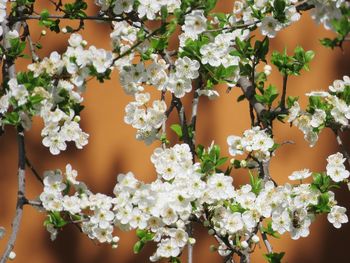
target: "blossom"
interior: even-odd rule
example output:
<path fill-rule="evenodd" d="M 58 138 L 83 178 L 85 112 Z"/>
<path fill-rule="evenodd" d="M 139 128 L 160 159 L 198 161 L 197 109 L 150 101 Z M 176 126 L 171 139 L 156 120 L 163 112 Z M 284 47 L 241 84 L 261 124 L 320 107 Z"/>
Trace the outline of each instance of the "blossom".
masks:
<path fill-rule="evenodd" d="M 346 214 L 346 209 L 347 208 L 336 205 L 332 207 L 330 212 L 327 216 L 328 221 L 333 224 L 333 225 L 335 228 L 339 228 L 342 226 L 340 225 L 348 222 L 348 218 Z"/>
<path fill-rule="evenodd" d="M 206 24 L 207 20 L 205 16 L 204 15 L 204 11 L 202 10 L 193 10 L 191 13 L 185 16 L 185 21 L 183 27 L 182 25 L 182 30 L 184 31 L 186 35 L 191 37 L 193 39 L 197 39 L 199 34 L 200 34 L 206 30 Z"/>
<path fill-rule="evenodd" d="M 281 30 L 282 28 L 281 24 L 274 18 L 270 16 L 267 16 L 262 19 L 261 27 L 260 25 L 260 30 L 262 34 L 268 36 L 269 38 L 273 38 L 276 36 L 277 32 Z"/>
<path fill-rule="evenodd" d="M 311 176 L 312 173 L 307 169 L 303 169 L 305 170 L 296 171 L 294 172 L 289 176 L 287 177 L 291 180 L 300 180 L 305 179 Z"/>

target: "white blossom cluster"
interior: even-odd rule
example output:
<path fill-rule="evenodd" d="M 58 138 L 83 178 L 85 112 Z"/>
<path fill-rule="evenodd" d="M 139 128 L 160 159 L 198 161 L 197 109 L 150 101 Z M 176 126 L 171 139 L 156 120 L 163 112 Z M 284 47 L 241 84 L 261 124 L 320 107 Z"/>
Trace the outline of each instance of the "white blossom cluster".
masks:
<path fill-rule="evenodd" d="M 311 92 L 306 94 L 311 99 L 315 98 L 320 101 L 316 106 L 303 112 L 298 102 L 294 102 L 293 106 L 289 109 L 289 113 L 287 121 L 290 122 L 304 133 L 304 137 L 310 144 L 310 146 L 314 146 L 318 139 L 319 132 L 326 126 L 331 126 L 335 125 L 340 126 L 346 126 L 349 124 L 350 116 L 350 107 L 349 102 L 346 101 L 347 95 L 350 91 L 350 79 L 348 76 L 344 76 L 342 80 L 335 80 L 332 85 L 329 86 L 329 91 L 319 91 Z"/>
<path fill-rule="evenodd" d="M 327 165 L 326 170 L 327 168 L 327 175 L 329 175 L 334 182 L 339 182 L 343 181 L 348 178 L 350 174 L 348 170 L 346 170 L 344 163 L 346 159 L 344 157 L 343 159 L 343 154 L 339 153 L 335 153 L 337 154 L 330 155 L 327 159 L 328 164 Z"/>
<path fill-rule="evenodd" d="M 314 20 L 318 23 L 322 23 L 326 29 L 333 29 L 333 27 L 330 22 L 334 19 L 338 19 L 342 17 L 342 14 L 340 8 L 345 6 L 349 7 L 349 3 L 347 1 L 343 0 L 333 0 L 329 1 L 317 0 L 308 0 L 307 2 L 315 6 L 316 7 L 311 10 L 311 15 Z"/>
<path fill-rule="evenodd" d="M 147 144 L 152 143 L 155 139 L 159 138 L 158 133 L 159 130 L 166 119 L 165 110 L 166 112 L 166 105 L 164 101 L 156 100 L 153 101 L 152 106 L 149 106 L 148 104 L 150 100 L 150 93 L 135 93 L 135 101 L 128 104 L 125 109 L 125 113 L 124 121 L 128 124 L 132 125 L 133 128 L 137 129 L 136 138 L 143 141 Z"/>
<path fill-rule="evenodd" d="M 232 32 L 220 34 L 215 37 L 214 42 L 201 46 L 200 52 L 202 56 L 201 61 L 204 64 L 209 64 L 210 66 L 217 67 L 221 65 L 226 68 L 232 66 L 238 66 L 240 59 L 238 56 L 230 55 L 230 52 L 236 50 L 232 47 L 234 46 L 236 37 L 240 38 L 242 40 L 246 39 L 249 35 L 249 30 L 236 30 Z M 238 71 L 237 74 L 237 79 L 233 81 L 237 81 L 238 77 Z"/>
<path fill-rule="evenodd" d="M 139 18 L 147 17 L 148 20 L 155 20 L 159 16 L 162 6 L 166 7 L 167 11 L 170 13 L 174 12 L 175 9 L 180 7 L 181 4 L 181 0 L 164 0 L 156 1 L 148 0 L 144 0 L 139 2 L 137 9 L 137 11 Z M 105 12 L 110 8 L 116 16 L 120 16 L 124 13 L 129 13 L 134 10 L 134 6 L 135 0 L 118 0 L 114 1 L 106 0 L 95 0 L 96 4 L 101 7 L 101 11 Z"/>
<path fill-rule="evenodd" d="M 43 141 L 43 145 L 49 148 L 51 153 L 56 155 L 62 151 L 66 150 L 67 144 L 66 143 L 71 141 L 75 142 L 76 147 L 80 149 L 88 143 L 88 134 L 82 131 L 79 125 L 80 118 L 77 113 L 73 110 L 74 105 L 79 105 L 83 100 L 81 94 L 85 89 L 85 85 L 88 78 L 100 74 L 104 74 L 112 68 L 114 58 L 112 52 L 107 51 L 91 46 L 85 50 L 86 43 L 80 34 L 72 34 L 68 41 L 69 45 L 65 53 L 61 55 L 56 52 L 52 52 L 49 57 L 45 57 L 43 60 L 33 63 L 28 66 L 29 71 L 33 73 L 34 78 L 50 76 L 52 79 L 46 87 L 38 86 L 28 90 L 24 84 L 19 84 L 16 78 L 11 79 L 8 83 L 9 88 L 0 100 L 0 114 L 6 114 L 12 105 L 12 111 L 19 111 L 22 127 L 29 131 L 31 124 L 31 115 L 37 115 L 43 118 L 45 126 L 42 131 Z M 39 98 L 40 102 L 31 110 L 29 114 L 27 109 L 34 98 Z M 18 34 L 9 32 L 4 39 L 18 38 Z"/>
<path fill-rule="evenodd" d="M 244 153 L 248 153 L 252 157 L 259 161 L 262 161 L 270 159 L 274 142 L 270 135 L 267 134 L 265 130 L 261 130 L 260 126 L 256 126 L 251 129 L 244 132 L 242 137 L 231 135 L 227 138 L 227 142 L 229 146 L 229 152 L 231 156 L 243 155 Z"/>
<path fill-rule="evenodd" d="M 115 227 L 125 231 L 136 229 L 146 231 L 152 235 L 150 239 L 157 243 L 157 249 L 149 260 L 157 261 L 163 258 L 177 257 L 186 244 L 195 242 L 186 231 L 186 226 L 193 220 L 200 222 L 209 229 L 209 234 L 216 235 L 220 244 L 219 253 L 224 256 L 230 252 L 230 246 L 243 251 L 258 243 L 257 229 L 264 220 L 271 222 L 272 229 L 281 234 L 289 232 L 292 239 L 308 236 L 311 223 L 318 213 L 317 208 L 320 198 L 324 193 L 308 184 L 293 185 L 289 184 L 277 186 L 271 181 L 262 184 L 260 189 L 254 189 L 252 185 L 244 185 L 235 190 L 232 177 L 219 173 L 208 175 L 200 174 L 199 163 L 193 164 L 191 151 L 187 143 L 168 148 L 157 148 L 151 156 L 151 160 L 155 167 L 158 177 L 153 183 L 146 184 L 136 179 L 132 172 L 118 175 L 118 181 L 113 190 L 114 196 L 110 197 L 103 194 L 94 194 L 87 189 L 86 185 L 76 180 L 77 172 L 68 164 L 64 174 L 59 170 L 45 172 L 44 185 L 44 190 L 40 197 L 44 209 L 51 213 L 60 213 L 62 218 L 68 222 L 80 224 L 83 231 L 91 238 L 103 243 L 110 243 L 113 247 L 117 247 L 119 238 L 114 235 Z M 333 192 L 327 191 L 328 220 L 337 228 L 348 221 L 345 208 L 338 206 Z M 340 181 L 332 176 L 342 169 L 344 159 L 340 153 L 328 157 L 327 173 L 336 182 Z M 56 237 L 58 229 L 50 220 L 45 224 L 53 239 Z M 299 176 L 294 173 L 294 177 L 305 178 L 310 175 L 307 169 L 305 176 Z M 74 186 L 74 193 L 69 189 L 67 185 Z"/>
<path fill-rule="evenodd" d="M 295 5 L 298 2 L 295 0 L 285 0 L 284 10 L 280 10 L 286 15 L 283 19 L 275 16 L 279 15 L 273 11 L 271 13 L 271 6 L 272 8 L 277 1 L 267 0 L 255 0 L 252 5 L 245 1 L 241 1 L 239 0 L 234 2 L 233 15 L 231 21 L 236 23 L 240 21 L 244 21 L 244 24 L 251 25 L 255 24 L 259 27 L 262 34 L 270 38 L 274 38 L 278 31 L 288 26 L 292 23 L 297 21 L 300 19 L 300 15 L 297 11 Z M 254 16 L 254 12 L 258 12 L 259 11 L 265 16 L 260 20 Z"/>

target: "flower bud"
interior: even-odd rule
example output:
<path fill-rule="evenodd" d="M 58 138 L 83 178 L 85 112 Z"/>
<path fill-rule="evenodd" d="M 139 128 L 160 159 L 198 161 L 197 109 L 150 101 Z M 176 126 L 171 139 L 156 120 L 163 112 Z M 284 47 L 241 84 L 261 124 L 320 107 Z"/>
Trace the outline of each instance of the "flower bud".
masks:
<path fill-rule="evenodd" d="M 241 243 L 241 247 L 244 249 L 248 248 L 249 246 L 248 242 L 246 241 L 242 241 Z"/>
<path fill-rule="evenodd" d="M 196 243 L 196 239 L 191 237 L 188 239 L 189 244 L 194 245 Z"/>
<path fill-rule="evenodd" d="M 63 27 L 61 30 L 62 33 L 67 33 L 68 31 L 66 27 Z"/>
<path fill-rule="evenodd" d="M 14 260 L 16 256 L 16 253 L 13 251 L 11 251 L 8 257 L 10 260 Z"/>
<path fill-rule="evenodd" d="M 215 233 L 216 232 L 212 229 L 209 229 L 208 232 L 209 235 L 214 235 Z"/>
<path fill-rule="evenodd" d="M 42 36 L 45 36 L 47 34 L 46 30 L 42 30 L 41 33 Z"/>
<path fill-rule="evenodd" d="M 266 76 L 270 75 L 272 70 L 272 67 L 269 65 L 265 65 L 264 68 L 264 72 Z"/>
<path fill-rule="evenodd" d="M 255 243 L 259 243 L 260 239 L 257 235 L 253 235 L 255 236 L 252 236 L 251 240 Z"/>
<path fill-rule="evenodd" d="M 211 223 L 207 220 L 206 219 L 203 223 L 204 228 L 205 227 L 208 227 L 210 224 Z"/>
<path fill-rule="evenodd" d="M 211 253 L 212 252 L 216 252 L 217 251 L 217 247 L 215 245 L 211 245 L 210 248 Z"/>
<path fill-rule="evenodd" d="M 240 165 L 243 169 L 244 168 L 247 166 L 247 161 L 246 160 L 242 160 L 240 163 Z"/>

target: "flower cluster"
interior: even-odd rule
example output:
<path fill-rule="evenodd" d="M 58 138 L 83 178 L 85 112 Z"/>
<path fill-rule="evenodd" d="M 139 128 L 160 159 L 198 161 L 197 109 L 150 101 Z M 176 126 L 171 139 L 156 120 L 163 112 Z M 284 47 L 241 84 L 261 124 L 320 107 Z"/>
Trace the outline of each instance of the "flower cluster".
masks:
<path fill-rule="evenodd" d="M 350 78 L 344 75 L 343 80 L 335 80 L 332 85 L 329 86 L 329 91 L 317 91 L 306 94 L 309 98 L 309 104 L 306 111 L 302 111 L 298 102 L 296 100 L 290 108 L 287 121 L 290 122 L 301 130 L 304 134 L 305 139 L 309 142 L 311 147 L 318 141 L 318 135 L 324 127 L 329 127 L 333 128 L 340 127 L 344 127 L 349 124 L 350 116 L 350 100 L 348 95 L 350 91 Z"/>
<path fill-rule="evenodd" d="M 315 0 L 309 0 L 308 2 L 311 4 L 315 6 L 315 8 L 311 11 L 311 15 L 314 20 L 318 23 L 322 23 L 326 29 L 333 29 L 333 27 L 331 23 L 333 19 L 339 19 L 342 15 L 340 8 L 343 7 L 348 6 L 348 3 L 344 0 L 329 1 Z"/>
<path fill-rule="evenodd" d="M 125 109 L 125 113 L 124 121 L 128 124 L 137 129 L 136 139 L 140 140 L 145 141 L 146 145 L 152 143 L 155 139 L 159 138 L 158 132 L 163 123 L 166 119 L 165 110 L 166 112 L 166 105 L 164 101 L 156 100 L 152 102 L 152 107 L 148 106 L 150 99 L 150 93 L 135 93 L 135 101 L 128 104 Z"/>
<path fill-rule="evenodd" d="M 227 138 L 227 142 L 229 146 L 229 152 L 231 156 L 242 155 L 245 153 L 248 153 L 250 157 L 259 161 L 269 160 L 274 146 L 274 142 L 272 138 L 263 130 L 258 126 L 257 126 L 252 129 L 247 130 L 243 133 L 243 137 L 235 136 L 236 135 L 231 135 Z"/>
<path fill-rule="evenodd" d="M 283 28 L 288 26 L 292 23 L 297 21 L 300 19 L 300 15 L 297 11 L 295 5 L 298 2 L 294 0 L 280 1 L 265 0 L 263 1 L 255 1 L 252 3 L 244 1 L 235 1 L 233 11 L 233 17 L 231 18 L 234 22 L 243 21 L 244 24 L 251 25 L 257 24 L 262 34 L 270 38 L 274 38 L 278 32 Z M 257 14 L 258 12 L 262 14 L 263 18 L 259 17 Z"/>
<path fill-rule="evenodd" d="M 113 63 L 113 57 L 112 53 L 92 46 L 85 50 L 86 43 L 79 34 L 72 34 L 68 41 L 69 45 L 66 52 L 62 55 L 56 52 L 52 52 L 49 57 L 45 57 L 43 60 L 33 63 L 28 66 L 29 72 L 23 73 L 19 73 L 16 78 L 12 78 L 8 83 L 9 88 L 0 100 L 0 113 L 4 116 L 2 120 L 2 125 L 9 124 L 20 124 L 24 129 L 29 130 L 31 126 L 31 120 L 32 116 L 37 115 L 43 118 L 45 126 L 42 131 L 43 140 L 43 144 L 50 149 L 51 154 L 58 154 L 66 149 L 66 143 L 71 141 L 75 142 L 76 147 L 80 149 L 87 144 L 88 134 L 82 131 L 79 125 L 80 118 L 79 114 L 82 109 L 81 103 L 83 99 L 80 94 L 84 91 L 86 82 L 88 77 L 94 76 L 98 78 L 103 78 L 104 74 L 108 75 Z M 6 35 L 6 39 L 18 39 L 18 35 L 10 32 Z"/>
<path fill-rule="evenodd" d="M 315 178 L 313 184 L 287 185 L 276 186 L 272 181 L 263 182 L 258 179 L 235 190 L 232 184 L 232 177 L 221 173 L 214 173 L 209 175 L 201 174 L 199 163 L 193 164 L 191 151 L 186 143 L 169 148 L 157 148 L 150 158 L 155 167 L 158 177 L 153 183 L 146 184 L 136 179 L 132 173 L 120 174 L 113 191 L 115 197 L 110 197 L 103 194 L 94 194 L 87 189 L 86 185 L 76 180 L 77 172 L 68 164 L 64 174 L 59 170 L 45 172 L 44 191 L 40 196 L 43 207 L 50 213 L 45 224 L 52 237 L 56 237 L 58 229 L 68 223 L 80 224 L 83 232 L 91 238 L 103 243 L 107 242 L 117 247 L 118 237 L 113 235 L 115 228 L 126 230 L 137 229 L 140 242 L 154 241 L 158 244 L 155 253 L 151 256 L 150 261 L 157 261 L 163 258 L 177 257 L 186 244 L 196 242 L 188 234 L 186 227 L 193 219 L 209 229 L 209 234 L 215 235 L 220 243 L 219 252 L 223 256 L 229 254 L 232 248 L 244 251 L 260 241 L 256 234 L 262 223 L 270 221 L 270 229 L 281 234 L 289 232 L 292 239 L 308 236 L 311 223 L 318 213 L 328 213 L 328 221 L 338 228 L 348 220 L 345 208 L 338 206 L 332 191 L 321 191 L 322 187 Z M 343 161 L 342 155 L 338 153 L 328 157 L 327 172 L 336 183 L 339 179 L 332 176 L 342 169 Z M 309 171 L 305 170 L 302 175 L 293 174 L 294 179 L 303 179 L 309 176 Z M 71 194 L 70 186 L 74 187 L 75 193 Z"/>
<path fill-rule="evenodd" d="M 340 182 L 348 178 L 350 174 L 348 170 L 346 170 L 344 163 L 346 159 L 345 159 L 341 153 L 335 153 L 337 154 L 330 155 L 327 159 L 328 164 L 327 165 L 326 170 L 327 168 L 327 175 L 329 175 L 334 182 Z"/>
<path fill-rule="evenodd" d="M 134 0 L 118 0 L 114 1 L 106 0 L 96 0 L 95 3 L 101 7 L 101 12 L 107 12 L 110 8 L 116 16 L 120 16 L 124 13 L 128 14 L 129 13 L 134 10 L 138 10 L 137 11 L 139 18 L 143 18 L 145 17 L 149 20 L 155 20 L 159 15 L 162 7 L 165 7 L 169 13 L 173 13 L 175 9 L 180 7 L 182 1 L 178 0 L 167 0 L 157 1 L 145 0 L 139 3 L 136 9 Z"/>

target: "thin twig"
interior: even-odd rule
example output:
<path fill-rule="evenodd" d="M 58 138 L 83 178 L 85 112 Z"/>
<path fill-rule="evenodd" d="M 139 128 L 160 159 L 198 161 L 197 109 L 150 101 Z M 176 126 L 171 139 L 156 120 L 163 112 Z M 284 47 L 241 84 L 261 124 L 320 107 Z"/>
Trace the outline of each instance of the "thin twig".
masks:
<path fill-rule="evenodd" d="M 284 75 L 283 76 L 283 88 L 281 97 L 280 106 L 280 107 L 283 112 L 286 108 L 286 101 L 287 85 L 288 75 L 286 74 Z"/>
<path fill-rule="evenodd" d="M 273 253 L 273 249 L 269 241 L 268 240 L 266 233 L 262 230 L 262 226 L 260 222 L 260 232 L 264 243 L 267 250 L 269 254 L 272 253 Z"/>
<path fill-rule="evenodd" d="M 34 175 L 38 180 L 39 181 L 40 181 L 42 185 L 44 184 L 43 181 L 43 179 L 33 166 L 29 159 L 26 156 L 26 160 L 25 158 L 27 166 L 29 167 Z"/>
<path fill-rule="evenodd" d="M 350 168 L 350 155 L 346 149 L 340 136 L 340 134 L 339 130 L 334 130 L 333 128 L 333 131 L 336 137 L 337 142 L 341 150 L 341 151 L 345 157 Z"/>

